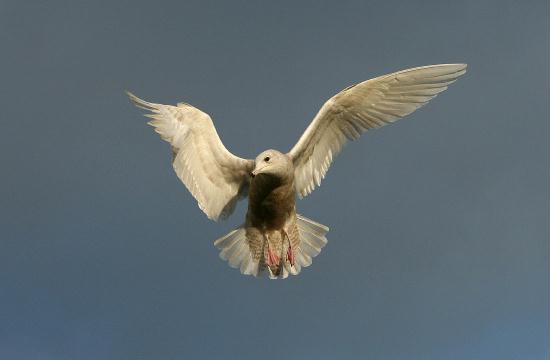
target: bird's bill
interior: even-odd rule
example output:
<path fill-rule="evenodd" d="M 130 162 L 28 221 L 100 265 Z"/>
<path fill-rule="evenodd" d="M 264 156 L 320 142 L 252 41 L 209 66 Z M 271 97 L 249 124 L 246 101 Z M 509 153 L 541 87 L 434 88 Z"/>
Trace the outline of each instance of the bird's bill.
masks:
<path fill-rule="evenodd" d="M 261 166 L 263 167 L 256 168 L 251 172 L 252 176 L 256 176 L 257 174 L 261 173 L 263 169 L 267 167 L 268 166 Z"/>

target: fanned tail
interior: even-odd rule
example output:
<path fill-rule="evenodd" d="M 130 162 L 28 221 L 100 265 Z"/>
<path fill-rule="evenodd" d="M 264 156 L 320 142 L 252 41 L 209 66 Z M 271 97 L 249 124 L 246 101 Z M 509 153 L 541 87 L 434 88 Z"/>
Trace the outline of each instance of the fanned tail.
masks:
<path fill-rule="evenodd" d="M 239 268 L 242 274 L 249 275 L 258 276 L 260 271 L 260 262 L 254 259 L 250 251 L 246 236 L 246 231 L 243 225 L 215 241 L 214 245 L 221 251 L 219 255 L 221 259 L 228 261 L 228 264 L 233 268 Z"/>
<path fill-rule="evenodd" d="M 220 251 L 219 257 L 225 260 L 233 268 L 239 268 L 241 273 L 245 275 L 251 275 L 255 277 L 268 277 L 272 279 L 282 279 L 287 278 L 289 274 L 296 275 L 300 273 L 302 268 L 312 265 L 312 258 L 319 254 L 328 241 L 325 236 L 329 229 L 328 227 L 303 216 L 298 214 L 297 217 L 297 223 L 300 239 L 299 246 L 294 249 L 294 264 L 292 267 L 288 261 L 284 261 L 280 273 L 276 276 L 267 266 L 264 260 L 255 258 L 250 250 L 245 227 L 241 226 L 215 241 L 214 244 Z"/>
<path fill-rule="evenodd" d="M 296 274 L 300 272 L 300 267 L 308 267 L 312 262 L 312 258 L 317 256 L 328 241 L 325 235 L 329 231 L 328 227 L 312 220 L 302 215 L 298 214 L 297 217 L 297 224 L 300 236 L 300 245 L 296 252 Z"/>

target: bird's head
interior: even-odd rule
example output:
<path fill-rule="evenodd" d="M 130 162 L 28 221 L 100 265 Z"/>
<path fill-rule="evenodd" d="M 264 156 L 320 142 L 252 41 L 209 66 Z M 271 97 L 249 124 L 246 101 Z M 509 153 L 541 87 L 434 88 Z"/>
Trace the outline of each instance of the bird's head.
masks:
<path fill-rule="evenodd" d="M 263 152 L 256 157 L 255 162 L 255 168 L 251 174 L 254 177 L 260 174 L 264 174 L 279 177 L 284 178 L 293 174 L 292 162 L 288 156 L 276 150 L 269 149 Z"/>

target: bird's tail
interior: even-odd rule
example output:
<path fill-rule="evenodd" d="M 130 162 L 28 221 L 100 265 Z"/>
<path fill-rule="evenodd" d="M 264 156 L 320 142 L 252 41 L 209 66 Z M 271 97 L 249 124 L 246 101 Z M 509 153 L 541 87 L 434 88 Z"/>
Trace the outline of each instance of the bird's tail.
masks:
<path fill-rule="evenodd" d="M 325 236 L 330 229 L 326 226 L 316 222 L 301 215 L 297 215 L 297 223 L 300 239 L 300 245 L 294 249 L 295 253 L 295 260 L 293 266 L 286 262 L 278 275 L 274 275 L 266 265 L 262 256 L 254 256 L 254 252 L 250 248 L 246 230 L 244 225 L 232 231 L 226 235 L 216 240 L 214 244 L 220 251 L 220 257 L 224 260 L 228 261 L 229 265 L 234 268 L 239 268 L 242 274 L 260 277 L 266 275 L 273 279 L 278 278 L 286 278 L 289 274 L 296 275 L 301 272 L 301 268 L 311 265 L 313 257 L 317 256 L 328 242 Z"/>
<path fill-rule="evenodd" d="M 297 274 L 300 270 L 300 267 L 306 267 L 312 264 L 312 258 L 317 256 L 328 241 L 325 235 L 329 231 L 328 227 L 303 216 L 298 214 L 297 217 L 297 224 L 300 236 L 300 245 L 296 255 L 296 264 L 299 264 Z"/>
<path fill-rule="evenodd" d="M 214 244 L 220 251 L 219 255 L 221 259 L 228 261 L 228 264 L 233 268 L 239 268 L 242 274 L 249 275 L 258 276 L 260 272 L 260 261 L 255 258 L 250 250 L 245 227 L 243 225 L 215 241 Z"/>

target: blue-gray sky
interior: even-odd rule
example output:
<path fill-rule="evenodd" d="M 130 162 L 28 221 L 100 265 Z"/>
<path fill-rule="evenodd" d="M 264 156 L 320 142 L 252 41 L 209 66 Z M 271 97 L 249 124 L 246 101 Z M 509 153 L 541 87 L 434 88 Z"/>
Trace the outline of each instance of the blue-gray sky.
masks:
<path fill-rule="evenodd" d="M 0 180 L 0 359 L 334 359 L 543 359 L 548 357 L 548 5 L 546 1 L 278 1 L 127 1 L 10 1 L 0 3 L 2 130 L 0 134 L 0 160 L 4 169 Z M 211 242 L 244 221 L 244 203 L 228 222 L 210 223 L 172 171 L 169 150 L 122 93 L 126 88 L 146 99 L 166 103 L 186 101 L 210 113 L 226 146 L 237 155 L 252 157 L 267 147 L 289 150 L 324 101 L 349 84 L 408 67 L 447 62 L 468 62 L 469 72 L 440 97 L 397 124 L 373 131 L 345 148 L 320 188 L 298 205 L 301 213 L 331 227 L 328 245 L 309 269 L 285 281 L 261 281 L 241 275 L 221 261 Z"/>

